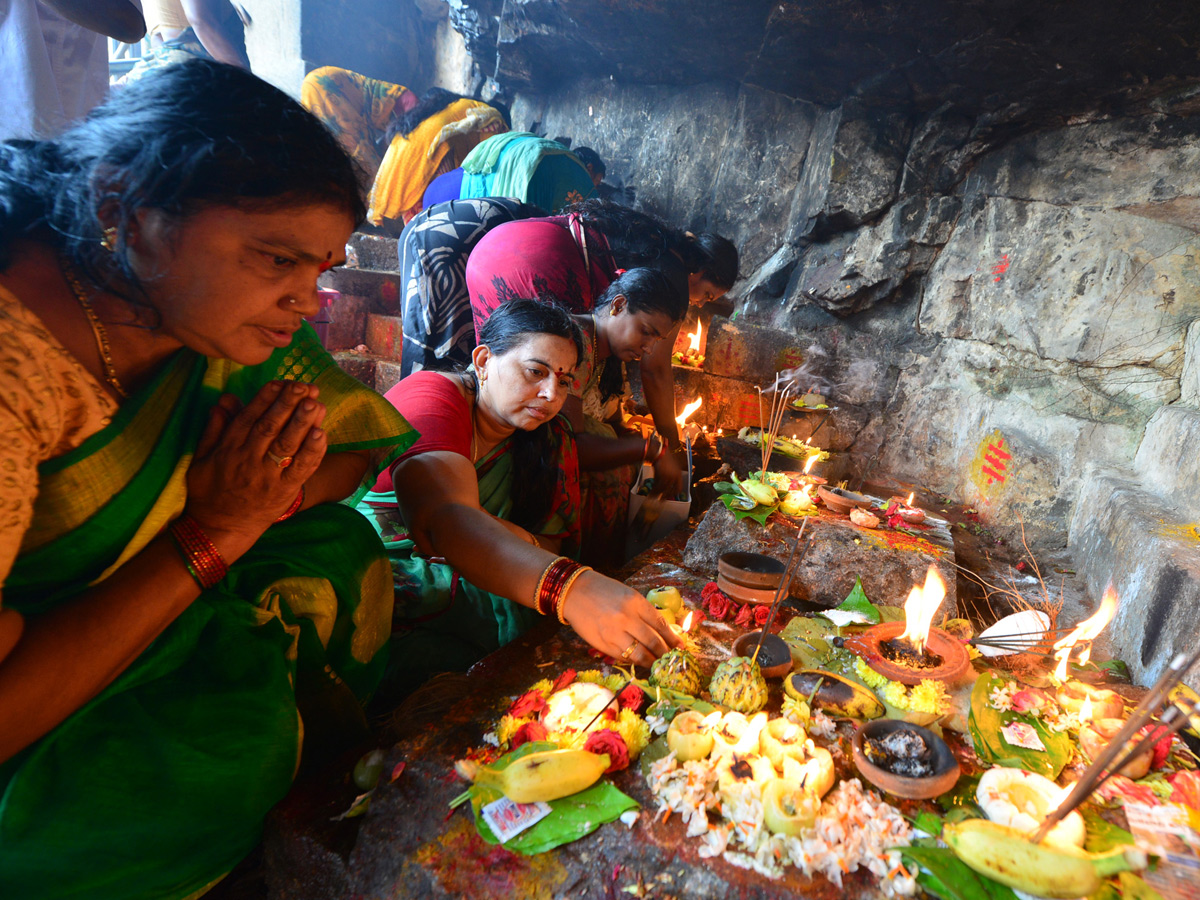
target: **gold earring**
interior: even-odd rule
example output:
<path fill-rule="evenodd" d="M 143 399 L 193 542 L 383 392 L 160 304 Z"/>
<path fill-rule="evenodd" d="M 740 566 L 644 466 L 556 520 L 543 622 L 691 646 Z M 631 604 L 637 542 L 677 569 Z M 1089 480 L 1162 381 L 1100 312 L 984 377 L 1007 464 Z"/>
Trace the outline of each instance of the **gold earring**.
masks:
<path fill-rule="evenodd" d="M 116 226 L 108 226 L 102 230 L 102 238 L 99 243 L 108 252 L 114 252 L 116 246 L 118 230 Z"/>

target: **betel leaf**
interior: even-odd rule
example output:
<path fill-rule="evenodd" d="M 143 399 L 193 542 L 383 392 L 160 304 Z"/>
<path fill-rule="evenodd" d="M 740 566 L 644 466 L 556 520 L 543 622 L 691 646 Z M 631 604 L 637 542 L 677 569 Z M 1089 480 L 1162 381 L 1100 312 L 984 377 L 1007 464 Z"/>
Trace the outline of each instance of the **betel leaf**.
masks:
<path fill-rule="evenodd" d="M 868 599 L 862 586 L 861 577 L 856 577 L 856 582 L 850 593 L 840 605 L 834 609 L 824 611 L 820 614 L 840 627 L 850 624 L 858 623 L 869 624 L 878 624 L 881 619 L 880 611 Z"/>
<path fill-rule="evenodd" d="M 704 714 L 708 714 L 717 710 L 716 706 L 708 702 L 685 693 L 662 687 L 651 683 L 647 680 L 634 678 L 632 682 L 642 689 L 654 702 L 667 701 L 683 709 L 692 709 Z"/>
<path fill-rule="evenodd" d="M 903 859 L 920 867 L 921 871 L 916 880 L 927 890 L 946 900 L 1016 900 L 1016 896 L 1012 889 L 975 872 L 955 856 L 954 852 L 947 848 L 921 847 L 911 846 L 899 849 Z"/>
<path fill-rule="evenodd" d="M 750 509 L 743 509 L 736 500 L 739 495 L 727 493 L 721 495 L 720 499 L 724 504 L 734 515 L 736 519 L 740 521 L 748 518 L 765 526 L 766 520 L 777 507 L 760 505 Z"/>
<path fill-rule="evenodd" d="M 788 646 L 794 662 L 801 668 L 816 669 L 823 668 L 829 660 L 832 649 L 826 638 L 830 633 L 829 623 L 822 619 L 802 615 L 793 617 L 781 631 L 780 636 Z"/>
<path fill-rule="evenodd" d="M 983 762 L 1006 767 L 1019 768 L 1055 779 L 1070 760 L 1074 751 L 1074 744 L 1066 732 L 1052 732 L 1039 718 L 1010 711 L 1003 712 L 988 705 L 992 688 L 1004 686 L 1006 680 L 989 671 L 980 675 L 972 692 L 968 726 L 977 756 Z M 1014 721 L 1023 722 L 1032 727 L 1045 747 L 1045 751 L 1013 746 L 1004 737 L 1000 728 Z"/>
<path fill-rule="evenodd" d="M 1135 840 L 1133 835 L 1128 831 L 1105 820 L 1093 809 L 1081 809 L 1080 811 L 1085 823 L 1086 829 L 1085 850 L 1094 853 L 1104 853 L 1118 846 L 1135 844 Z"/>

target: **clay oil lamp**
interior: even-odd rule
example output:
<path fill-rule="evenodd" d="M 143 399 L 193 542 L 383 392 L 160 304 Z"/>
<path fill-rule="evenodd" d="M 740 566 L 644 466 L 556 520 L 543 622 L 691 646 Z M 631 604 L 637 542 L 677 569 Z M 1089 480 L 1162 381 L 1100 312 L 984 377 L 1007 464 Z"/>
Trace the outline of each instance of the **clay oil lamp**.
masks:
<path fill-rule="evenodd" d="M 1094 760 L 1112 741 L 1125 724 L 1125 719 L 1118 717 L 1104 717 L 1094 711 L 1090 699 L 1083 701 L 1079 716 L 1081 727 L 1079 733 L 1079 746 L 1088 759 Z M 1133 758 L 1119 770 L 1119 774 L 1134 780 L 1145 777 L 1150 769 L 1154 748 L 1153 742 L 1147 740 L 1144 744 L 1144 751 Z M 1131 749 L 1138 741 L 1137 736 L 1126 743 L 1125 753 Z"/>
<path fill-rule="evenodd" d="M 1093 720 L 1115 719 L 1124 720 L 1125 703 L 1123 698 L 1114 691 L 1095 687 L 1082 682 L 1072 680 L 1065 683 L 1057 691 L 1056 700 L 1063 709 L 1076 715 L 1080 722 L 1085 724 Z"/>
<path fill-rule="evenodd" d="M 866 724 L 857 731 L 852 741 L 853 759 L 860 773 L 871 783 L 894 796 L 912 799 L 922 799 L 940 796 L 950 790 L 958 780 L 961 772 L 959 764 L 952 752 L 941 738 L 924 728 L 897 720 L 879 719 Z"/>
<path fill-rule="evenodd" d="M 913 588 L 905 604 L 905 621 L 883 623 L 872 627 L 863 633 L 846 639 L 845 647 L 861 656 L 872 669 L 887 678 L 907 685 L 916 685 L 926 679 L 951 683 L 962 679 L 971 666 L 965 645 L 945 631 L 931 626 L 932 620 L 946 593 L 945 584 L 934 566 L 930 566 L 923 586 Z"/>
<path fill-rule="evenodd" d="M 768 604 L 772 601 L 787 566 L 781 561 L 763 554 L 748 552 L 733 551 L 723 554 L 718 560 L 717 586 L 730 597 L 741 602 Z"/>
<path fill-rule="evenodd" d="M 910 492 L 907 498 L 898 506 L 897 513 L 901 519 L 910 524 L 920 524 L 925 520 L 926 514 L 924 510 L 913 506 L 914 492 Z"/>
<path fill-rule="evenodd" d="M 865 508 L 872 505 L 871 499 L 863 494 L 836 487 L 831 488 L 821 484 L 817 489 L 818 495 L 826 507 L 833 512 L 846 515 L 854 508 Z"/>

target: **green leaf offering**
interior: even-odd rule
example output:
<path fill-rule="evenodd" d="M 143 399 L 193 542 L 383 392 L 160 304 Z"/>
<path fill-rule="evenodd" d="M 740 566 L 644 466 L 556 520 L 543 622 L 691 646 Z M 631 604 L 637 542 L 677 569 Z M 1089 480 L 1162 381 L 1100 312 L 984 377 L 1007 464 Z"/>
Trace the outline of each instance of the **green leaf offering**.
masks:
<path fill-rule="evenodd" d="M 979 676 L 972 692 L 968 725 L 976 753 L 981 761 L 995 765 L 1024 769 L 1055 779 L 1070 760 L 1074 751 L 1074 744 L 1066 732 L 1052 732 L 1039 718 L 1011 711 L 1001 711 L 990 706 L 989 699 L 993 688 L 1003 687 L 1007 681 L 991 672 L 985 672 Z M 1013 722 L 1023 723 L 1033 729 L 1045 750 L 1039 750 L 1013 745 L 1005 737 L 1001 729 Z"/>
<path fill-rule="evenodd" d="M 855 585 L 845 600 L 836 609 L 826 610 L 820 614 L 839 627 L 843 627 L 850 624 L 879 624 L 881 620 L 881 614 L 878 608 L 871 604 L 863 589 L 860 577 L 856 577 Z"/>
<path fill-rule="evenodd" d="M 1016 896 L 1012 889 L 975 872 L 956 857 L 953 851 L 947 848 L 919 847 L 906 847 L 899 849 L 903 859 L 919 866 L 921 871 L 916 880 L 928 891 L 945 900 L 1016 900 Z"/>
<path fill-rule="evenodd" d="M 720 499 L 739 521 L 746 519 L 750 519 L 757 522 L 761 525 L 765 525 L 767 519 L 771 513 L 775 511 L 776 507 L 770 506 L 758 505 L 750 509 L 743 508 L 739 503 L 740 494 L 725 493 L 721 495 Z"/>
<path fill-rule="evenodd" d="M 1122 845 L 1131 845 L 1135 843 L 1134 836 L 1128 831 L 1105 820 L 1094 809 L 1080 809 L 1086 828 L 1085 848 L 1088 852 L 1097 853 L 1103 853 Z"/>
<path fill-rule="evenodd" d="M 552 812 L 526 830 L 508 840 L 503 846 L 507 849 L 527 855 L 533 855 L 576 840 L 594 831 L 601 825 L 617 819 L 622 813 L 638 807 L 638 803 L 604 779 L 583 791 L 549 802 Z M 469 792 L 477 830 L 484 840 L 492 844 L 500 843 L 480 812 L 482 807 L 500 798 L 502 793 L 493 787 L 473 785 Z M 501 770 L 528 753 L 558 748 L 553 742 L 530 742 L 497 760 L 492 766 Z"/>
<path fill-rule="evenodd" d="M 832 649 L 826 638 L 830 632 L 829 625 L 825 620 L 806 616 L 794 616 L 780 632 L 780 637 L 787 643 L 794 662 L 801 668 L 817 669 L 824 668 L 830 657 Z"/>

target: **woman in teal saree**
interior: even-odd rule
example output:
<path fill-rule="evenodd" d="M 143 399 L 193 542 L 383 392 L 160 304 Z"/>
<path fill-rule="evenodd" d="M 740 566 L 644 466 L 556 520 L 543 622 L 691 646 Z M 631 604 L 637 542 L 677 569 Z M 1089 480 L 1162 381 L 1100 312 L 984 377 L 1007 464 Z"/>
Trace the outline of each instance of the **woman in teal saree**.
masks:
<path fill-rule="evenodd" d="M 365 211 L 352 166 L 320 123 L 276 89 L 233 67 L 195 61 L 146 76 L 57 141 L 0 146 L 0 672 L 0 897 L 185 898 L 206 892 L 256 844 L 264 815 L 288 790 L 300 759 L 308 694 L 364 701 L 379 683 L 386 661 L 392 602 L 389 566 L 370 524 L 345 504 L 416 436 L 392 407 L 340 371 L 302 319 L 317 311 L 316 276 L 341 258 L 346 237 Z"/>

